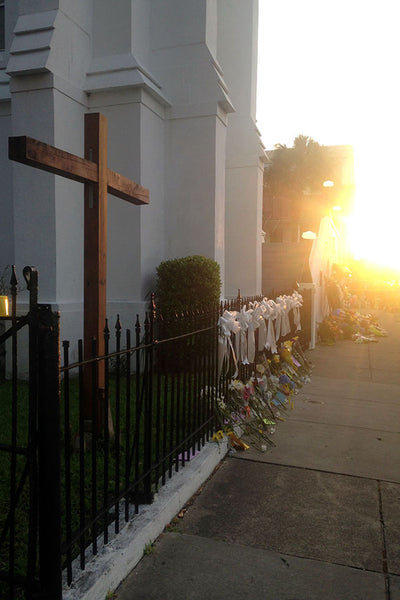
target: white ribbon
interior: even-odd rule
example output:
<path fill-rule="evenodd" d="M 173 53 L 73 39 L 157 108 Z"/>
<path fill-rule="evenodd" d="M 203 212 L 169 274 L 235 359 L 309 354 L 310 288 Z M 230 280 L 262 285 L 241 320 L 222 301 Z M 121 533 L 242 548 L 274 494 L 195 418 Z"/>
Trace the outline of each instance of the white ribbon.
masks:
<path fill-rule="evenodd" d="M 261 351 L 265 346 L 267 338 L 267 334 L 266 317 L 264 317 L 264 313 L 266 313 L 266 310 L 263 304 L 258 302 L 254 303 L 253 312 L 253 320 L 257 329 L 259 329 L 258 342 L 258 350 Z"/>
<path fill-rule="evenodd" d="M 273 321 L 276 320 L 277 314 L 277 307 L 276 303 L 272 300 L 268 300 L 264 299 L 263 303 L 266 310 L 264 315 L 267 315 L 268 325 L 267 337 L 265 345 L 265 348 L 273 353 L 277 353 L 275 330 Z"/>
<path fill-rule="evenodd" d="M 300 293 L 295 291 L 292 295 L 293 297 L 293 312 L 294 322 L 296 327 L 296 331 L 300 331 L 301 329 L 300 308 L 303 304 L 303 299 Z"/>
<path fill-rule="evenodd" d="M 254 363 L 255 359 L 256 350 L 255 337 L 255 330 L 260 327 L 260 321 L 257 313 L 253 307 L 247 312 L 251 313 L 251 319 L 248 325 L 248 357 L 249 363 Z M 264 321 L 261 316 L 261 320 L 264 324 Z"/>
<path fill-rule="evenodd" d="M 229 311 L 224 311 L 223 315 L 219 319 L 218 323 L 219 327 L 219 340 L 218 365 L 219 373 L 221 373 L 224 361 L 228 361 L 229 353 L 229 348 L 230 348 L 235 366 L 235 373 L 233 376 L 234 380 L 238 374 L 238 365 L 236 356 L 231 339 L 231 335 L 239 333 L 240 329 L 239 325 L 236 320 L 236 311 L 231 312 Z"/>
<path fill-rule="evenodd" d="M 259 328 L 258 350 L 265 348 L 273 353 L 277 353 L 277 342 L 281 336 L 285 336 L 291 331 L 289 314 L 292 309 L 297 332 L 301 329 L 300 318 L 300 308 L 303 302 L 302 296 L 296 291 L 291 296 L 281 295 L 275 300 L 265 298 L 260 302 L 252 302 L 248 311 L 245 306 L 239 311 L 225 311 L 218 321 L 219 329 L 219 372 L 221 372 L 223 363 L 228 360 L 230 349 L 236 369 L 233 378 L 238 376 L 238 363 L 249 364 L 254 362 L 256 349 L 255 344 L 255 330 Z M 235 349 L 233 344 L 232 335 L 235 335 Z"/>
<path fill-rule="evenodd" d="M 241 363 L 246 365 L 250 363 L 248 356 L 249 348 L 250 345 L 250 352 L 253 353 L 255 345 L 254 333 L 254 329 L 251 327 L 253 310 L 251 308 L 247 311 L 245 305 L 237 315 L 237 319 L 240 327 L 240 359 Z"/>
<path fill-rule="evenodd" d="M 280 330 L 279 335 L 277 334 L 276 341 L 282 336 L 283 337 L 290 333 L 291 328 L 290 327 L 289 313 L 290 307 L 290 302 L 289 297 L 285 296 L 279 296 L 276 300 L 276 302 L 280 308 Z"/>

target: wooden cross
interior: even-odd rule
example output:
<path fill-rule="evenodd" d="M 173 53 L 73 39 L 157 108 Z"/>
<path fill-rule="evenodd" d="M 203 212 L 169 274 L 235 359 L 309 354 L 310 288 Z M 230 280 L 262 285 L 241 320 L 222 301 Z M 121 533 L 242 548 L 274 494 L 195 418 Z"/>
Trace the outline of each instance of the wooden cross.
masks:
<path fill-rule="evenodd" d="M 104 331 L 106 315 L 106 267 L 107 245 L 107 193 L 137 205 L 149 204 L 149 193 L 147 189 L 107 168 L 107 118 L 99 113 L 87 113 L 85 117 L 85 159 L 26 136 L 14 137 L 9 138 L 9 159 L 77 181 L 84 183 L 84 359 L 90 359 L 92 339 L 96 338 L 98 355 L 104 354 Z M 99 360 L 98 377 L 98 390 L 104 389 L 104 362 Z M 91 409 L 91 398 L 85 398 L 86 416 L 90 419 Z"/>

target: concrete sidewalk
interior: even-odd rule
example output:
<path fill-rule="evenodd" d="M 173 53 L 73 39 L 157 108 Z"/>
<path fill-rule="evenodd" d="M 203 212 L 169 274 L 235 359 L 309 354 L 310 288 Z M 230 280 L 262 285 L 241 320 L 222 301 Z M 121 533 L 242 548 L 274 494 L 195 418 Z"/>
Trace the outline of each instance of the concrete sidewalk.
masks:
<path fill-rule="evenodd" d="M 359 345 L 349 341 L 338 342 L 335 346 L 318 346 L 310 356 L 315 365 L 311 381 L 295 398 L 295 409 L 287 413 L 274 436 L 276 447 L 263 454 L 253 450 L 228 456 L 189 505 L 182 518 L 175 520 L 171 531 L 164 533 L 116 592 L 117 600 L 200 600 L 212 598 L 223 600 L 400 600 L 400 314 L 378 314 L 380 324 L 388 330 L 389 336 L 374 343 Z"/>

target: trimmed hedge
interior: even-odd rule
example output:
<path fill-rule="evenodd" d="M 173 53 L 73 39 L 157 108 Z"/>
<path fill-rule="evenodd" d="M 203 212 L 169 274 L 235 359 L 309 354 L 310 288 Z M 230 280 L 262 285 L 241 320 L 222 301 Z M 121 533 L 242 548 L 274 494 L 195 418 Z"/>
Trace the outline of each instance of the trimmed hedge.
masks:
<path fill-rule="evenodd" d="M 157 269 L 157 284 L 156 291 L 158 308 L 162 313 L 186 311 L 193 308 L 197 309 L 219 302 L 221 289 L 220 266 L 216 261 L 199 255 L 195 255 L 161 262 Z"/>

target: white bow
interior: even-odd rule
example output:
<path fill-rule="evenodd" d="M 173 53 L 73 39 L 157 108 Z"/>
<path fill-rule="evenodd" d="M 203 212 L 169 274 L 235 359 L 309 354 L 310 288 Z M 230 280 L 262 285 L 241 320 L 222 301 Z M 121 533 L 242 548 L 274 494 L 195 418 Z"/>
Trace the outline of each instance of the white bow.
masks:
<path fill-rule="evenodd" d="M 273 321 L 276 321 L 278 310 L 276 303 L 272 299 L 268 300 L 263 300 L 263 304 L 266 310 L 264 314 L 268 321 L 268 326 L 267 337 L 265 345 L 265 348 L 273 353 L 277 353 L 276 339 L 275 330 Z"/>
<path fill-rule="evenodd" d="M 261 351 L 265 346 L 267 338 L 267 332 L 266 319 L 267 317 L 263 315 L 266 313 L 266 309 L 262 303 L 256 302 L 253 306 L 253 320 L 255 327 L 259 329 L 258 342 L 258 350 Z"/>
<path fill-rule="evenodd" d="M 300 307 L 302 307 L 303 303 L 303 299 L 301 294 L 299 292 L 295 291 L 292 295 L 293 299 L 293 312 L 294 322 L 296 327 L 296 331 L 300 331 L 301 329 L 300 311 Z"/>
<path fill-rule="evenodd" d="M 286 336 L 291 331 L 290 324 L 289 316 L 290 304 L 290 297 L 285 295 L 281 296 L 276 299 L 276 303 L 279 305 L 280 309 L 280 335 L 277 334 L 276 340 L 278 340 L 280 336 Z"/>
<path fill-rule="evenodd" d="M 255 330 L 259 328 L 258 350 L 265 348 L 273 353 L 277 353 L 277 342 L 281 336 L 286 336 L 291 331 L 289 316 L 290 310 L 293 310 L 294 320 L 296 331 L 301 330 L 300 317 L 300 308 L 303 303 L 303 298 L 297 291 L 290 296 L 283 295 L 274 300 L 265 298 L 260 302 L 251 303 L 248 311 L 245 306 L 239 311 L 225 311 L 218 321 L 219 329 L 219 349 L 218 356 L 219 372 L 221 372 L 223 363 L 228 360 L 230 348 L 235 367 L 234 380 L 238 374 L 238 362 L 245 364 L 253 363 L 255 359 Z M 235 335 L 235 349 L 232 341 L 232 335 Z"/>
<path fill-rule="evenodd" d="M 246 310 L 246 304 L 237 315 L 237 319 L 240 327 L 240 359 L 242 364 L 249 364 L 250 362 L 248 355 L 250 347 L 250 352 L 253 356 L 254 361 L 254 348 L 255 346 L 254 329 L 252 326 L 252 317 L 253 311 L 252 309 Z"/>
<path fill-rule="evenodd" d="M 238 367 L 236 355 L 231 340 L 231 335 L 239 333 L 240 329 L 239 323 L 236 320 L 237 311 L 224 311 L 223 315 L 219 319 L 218 323 L 219 329 L 219 334 L 218 339 L 219 343 L 218 360 L 218 365 L 219 373 L 221 373 L 224 361 L 228 361 L 229 353 L 229 347 L 231 350 L 233 359 L 235 366 L 235 373 L 233 377 L 236 378 L 238 374 Z"/>

